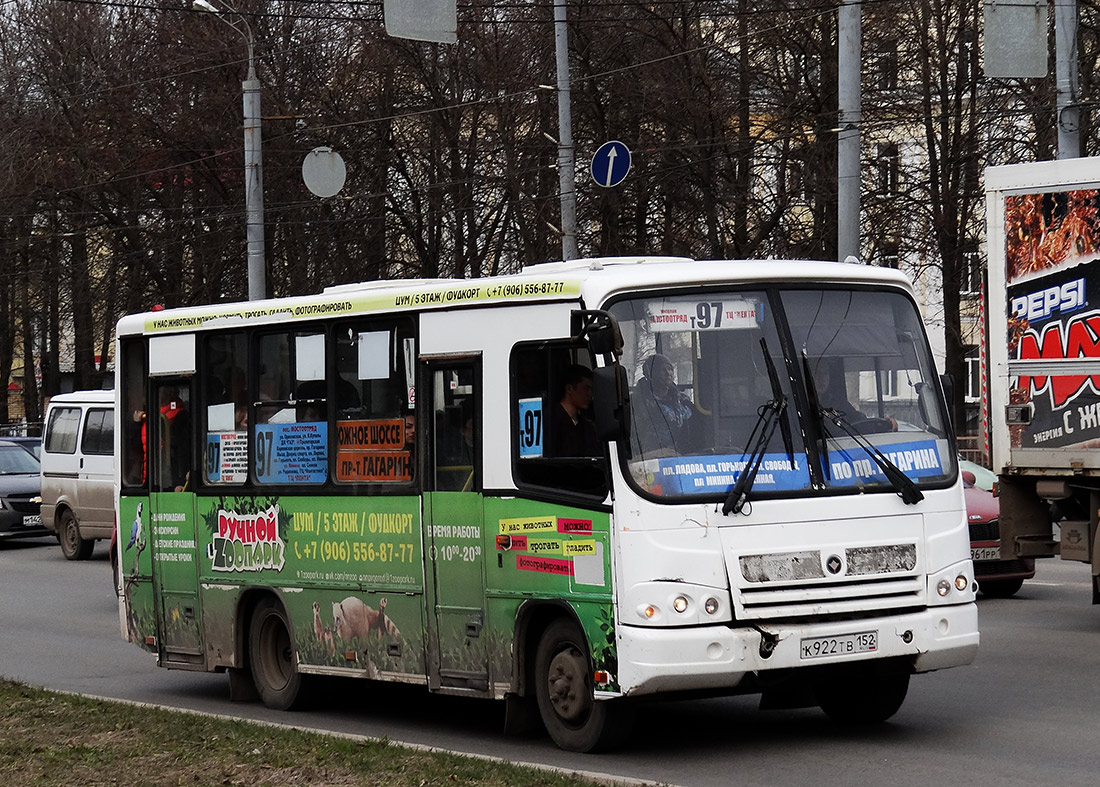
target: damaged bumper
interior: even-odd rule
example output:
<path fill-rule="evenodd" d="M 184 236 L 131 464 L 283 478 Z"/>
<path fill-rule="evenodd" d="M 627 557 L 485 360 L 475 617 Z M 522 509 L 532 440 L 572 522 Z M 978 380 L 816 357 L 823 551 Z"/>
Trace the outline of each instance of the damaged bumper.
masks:
<path fill-rule="evenodd" d="M 979 640 L 976 605 L 972 602 L 953 606 L 941 606 L 907 614 L 807 625 L 761 623 L 753 627 L 713 626 L 685 628 L 656 628 L 622 625 L 618 627 L 619 682 L 624 694 L 638 695 L 669 691 L 718 690 L 737 686 L 746 674 L 770 670 L 818 666 L 849 661 L 909 657 L 916 673 L 970 664 L 976 656 Z M 874 651 L 841 653 L 851 635 L 875 631 Z M 808 652 L 802 641 L 836 638 L 840 646 L 837 653 Z"/>

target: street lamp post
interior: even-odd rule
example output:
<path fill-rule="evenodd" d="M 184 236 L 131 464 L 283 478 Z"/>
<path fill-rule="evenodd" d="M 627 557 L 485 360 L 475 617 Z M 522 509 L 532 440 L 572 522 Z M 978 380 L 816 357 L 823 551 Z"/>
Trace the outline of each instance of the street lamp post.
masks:
<path fill-rule="evenodd" d="M 248 53 L 248 76 L 242 83 L 243 99 L 245 184 L 248 293 L 248 300 L 259 300 L 266 297 L 266 279 L 265 256 L 260 83 L 256 76 L 253 33 L 246 17 L 223 0 L 219 0 L 225 10 L 239 17 L 244 30 L 225 18 L 223 10 L 216 7 L 206 0 L 193 0 L 192 7 L 196 10 L 214 13 L 217 18 L 244 37 Z"/>

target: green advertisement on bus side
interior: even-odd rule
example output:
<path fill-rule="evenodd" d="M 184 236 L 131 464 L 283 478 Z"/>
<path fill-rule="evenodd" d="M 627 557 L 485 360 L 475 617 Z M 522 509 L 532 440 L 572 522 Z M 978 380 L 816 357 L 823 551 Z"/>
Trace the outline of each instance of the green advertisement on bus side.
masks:
<path fill-rule="evenodd" d="M 419 502 L 416 497 L 391 497 L 367 499 L 371 507 L 364 507 L 364 498 L 344 497 L 312 498 L 240 498 L 199 498 L 197 508 L 203 540 L 201 566 L 203 576 L 244 581 L 274 581 L 274 574 L 282 582 L 393 587 L 417 592 L 423 588 Z"/>

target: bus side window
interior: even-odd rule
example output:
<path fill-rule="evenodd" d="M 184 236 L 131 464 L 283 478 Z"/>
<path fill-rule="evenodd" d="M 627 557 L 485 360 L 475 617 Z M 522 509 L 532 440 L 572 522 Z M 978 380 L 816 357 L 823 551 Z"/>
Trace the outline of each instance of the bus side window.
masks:
<path fill-rule="evenodd" d="M 415 393 L 413 387 L 415 356 L 413 324 L 407 318 L 372 320 L 359 319 L 343 322 L 334 330 L 336 364 L 335 369 L 334 402 L 336 437 L 336 479 L 337 483 L 372 484 L 408 484 L 414 480 L 416 450 Z"/>
<path fill-rule="evenodd" d="M 203 479 L 206 484 L 244 484 L 248 477 L 248 426 L 250 415 L 250 396 L 246 371 L 248 365 L 246 333 L 240 331 L 207 335 L 202 339 L 203 359 L 203 378 L 199 387 L 203 398 L 198 407 L 204 422 L 201 430 Z"/>
<path fill-rule="evenodd" d="M 124 487 L 136 487 L 145 486 L 147 479 L 147 393 L 148 375 L 144 341 L 138 339 L 122 341 L 123 370 L 120 414 L 122 483 Z"/>
<path fill-rule="evenodd" d="M 520 344 L 514 348 L 511 359 L 511 408 L 514 427 L 511 454 L 514 479 L 519 487 L 537 488 L 547 491 L 566 491 L 589 497 L 604 498 L 608 488 L 606 473 L 606 447 L 597 440 L 591 418 L 593 358 L 587 348 L 562 341 Z"/>
<path fill-rule="evenodd" d="M 272 333 L 259 336 L 257 342 L 258 391 L 254 409 L 256 423 L 249 430 L 252 469 L 259 484 L 324 484 L 328 479 L 329 455 L 329 428 L 326 333 L 316 330 Z"/>

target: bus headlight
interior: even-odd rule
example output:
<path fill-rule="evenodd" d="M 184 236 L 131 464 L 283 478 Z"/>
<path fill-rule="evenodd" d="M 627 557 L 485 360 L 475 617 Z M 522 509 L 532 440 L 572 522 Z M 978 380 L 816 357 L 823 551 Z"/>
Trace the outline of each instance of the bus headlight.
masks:
<path fill-rule="evenodd" d="M 973 602 L 975 595 L 971 561 L 967 561 L 949 566 L 940 571 L 930 574 L 927 579 L 927 596 L 929 604 L 955 604 Z"/>
<path fill-rule="evenodd" d="M 731 601 L 727 591 L 711 586 L 667 580 L 656 580 L 635 584 L 620 597 L 623 610 L 634 610 L 634 615 L 627 615 L 622 622 L 631 625 L 662 626 L 709 625 L 732 620 Z"/>

